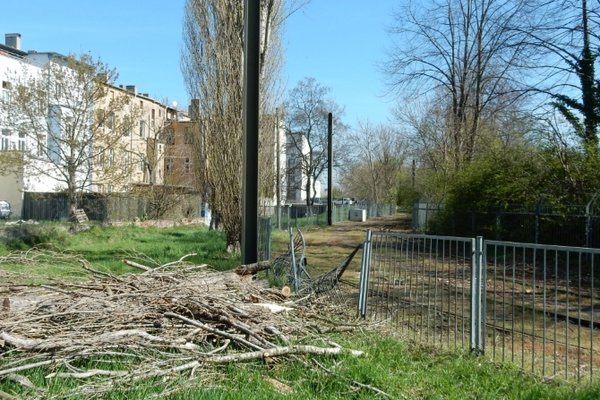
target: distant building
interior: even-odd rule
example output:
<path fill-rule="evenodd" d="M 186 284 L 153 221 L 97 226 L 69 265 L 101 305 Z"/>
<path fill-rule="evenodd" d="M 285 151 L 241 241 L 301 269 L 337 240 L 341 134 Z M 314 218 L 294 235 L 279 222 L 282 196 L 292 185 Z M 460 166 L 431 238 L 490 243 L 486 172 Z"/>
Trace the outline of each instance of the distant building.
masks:
<path fill-rule="evenodd" d="M 192 186 L 193 180 L 185 171 L 194 171 L 192 155 L 176 157 L 172 148 L 167 158 L 166 131 L 170 129 L 182 137 L 183 147 L 187 144 L 186 134 L 192 123 L 180 121 L 180 114 L 177 110 L 151 98 L 147 93 L 139 93 L 134 85 L 120 86 L 107 85 L 105 89 L 107 94 L 99 104 L 94 104 L 89 111 L 90 117 L 104 121 L 101 125 L 93 127 L 103 134 L 90 136 L 94 141 L 87 151 L 92 152 L 91 164 L 85 170 L 77 171 L 78 191 L 99 192 L 125 192 L 139 186 L 171 184 L 174 170 L 172 163 L 176 158 L 177 169 L 181 174 L 178 184 Z M 43 105 L 48 108 L 39 114 L 45 126 L 37 135 L 18 131 L 14 124 L 10 123 L 4 114 L 0 114 L 0 199 L 11 202 L 13 217 L 20 218 L 24 192 L 55 192 L 64 190 L 64 168 L 60 159 L 66 155 L 60 144 L 64 128 L 63 119 L 74 115 L 65 101 L 61 101 L 59 95 L 58 100 Z M 0 80 L 2 84 L 0 95 L 4 102 L 10 103 L 11 91 L 19 84 L 42 78 L 42 72 L 49 63 L 65 68 L 65 74 L 69 74 L 66 57 L 56 53 L 21 50 L 21 34 L 5 34 L 5 44 L 0 44 Z M 116 99 L 126 99 L 126 105 L 113 116 L 108 111 L 108 104 Z M 129 121 L 119 125 L 114 121 Z M 43 174 L 34 173 L 42 169 Z"/>
<path fill-rule="evenodd" d="M 59 185 L 59 181 L 51 178 L 52 172 L 59 173 L 49 160 L 37 159 L 32 160 L 41 168 L 45 168 L 51 172 L 49 177 L 41 177 L 30 174 L 25 168 L 25 159 L 27 150 L 31 151 L 34 158 L 37 153 L 36 148 L 40 143 L 44 143 L 48 146 L 52 146 L 52 139 L 45 136 L 40 138 L 36 141 L 32 140 L 31 136 L 17 130 L 8 120 L 8 116 L 2 112 L 0 116 L 0 200 L 5 200 L 11 202 L 12 217 L 20 218 L 22 208 L 24 191 L 54 191 Z M 21 50 L 21 35 L 17 33 L 5 34 L 5 44 L 0 44 L 0 80 L 2 85 L 0 91 L 0 98 L 3 104 L 11 101 L 12 92 L 20 79 L 25 76 L 32 77 L 39 77 L 41 73 L 41 68 L 29 59 L 29 54 Z"/>
<path fill-rule="evenodd" d="M 170 120 L 164 131 L 165 153 L 165 160 L 164 164 L 165 174 L 164 183 L 167 185 L 193 189 L 199 189 L 202 179 L 201 172 L 205 168 L 195 164 L 204 162 L 205 158 L 202 153 L 203 149 L 202 142 L 203 138 L 201 134 L 198 121 L 194 119 L 187 118 L 183 119 Z"/>
<path fill-rule="evenodd" d="M 286 140 L 286 159 L 287 203 L 305 203 L 307 198 L 307 190 L 306 187 L 308 179 L 306 171 L 303 164 L 303 160 L 309 152 L 309 148 L 307 140 L 305 136 L 293 133 L 288 133 Z M 310 198 L 321 198 L 321 182 L 313 177 L 311 179 L 311 187 L 308 196 Z"/>
<path fill-rule="evenodd" d="M 115 96 L 126 96 L 129 104 L 123 108 L 121 117 L 135 116 L 135 121 L 131 122 L 130 128 L 113 134 L 120 135 L 119 143 L 105 155 L 102 160 L 98 160 L 92 181 L 92 191 L 101 192 L 125 192 L 137 185 L 163 185 L 165 177 L 165 150 L 164 133 L 167 126 L 177 118 L 177 111 L 149 97 L 147 93 L 138 93 L 135 85 L 119 86 L 108 86 L 108 95 L 104 101 L 114 100 Z M 103 128 L 109 133 L 112 128 L 108 122 Z M 104 146 L 104 143 L 96 143 L 96 146 Z M 103 105 L 98 105 L 98 109 L 102 110 Z"/>

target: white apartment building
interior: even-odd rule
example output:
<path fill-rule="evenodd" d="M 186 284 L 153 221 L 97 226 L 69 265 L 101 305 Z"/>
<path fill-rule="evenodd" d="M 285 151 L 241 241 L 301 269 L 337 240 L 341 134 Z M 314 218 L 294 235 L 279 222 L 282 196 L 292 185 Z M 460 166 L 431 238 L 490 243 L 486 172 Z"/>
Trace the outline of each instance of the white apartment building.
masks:
<path fill-rule="evenodd" d="M 75 83 L 70 94 L 51 92 L 55 96 L 44 104 L 35 132 L 25 132 L 13 115 L 9 117 L 5 109 L 0 109 L 0 200 L 8 200 L 11 204 L 14 218 L 20 218 L 24 192 L 56 192 L 65 190 L 65 157 L 85 158 L 90 160 L 85 166 L 81 162 L 76 173 L 77 190 L 81 192 L 101 192 L 126 191 L 138 185 L 158 185 L 164 183 L 164 144 L 162 140 L 162 130 L 168 121 L 177 117 L 177 111 L 151 98 L 145 93 L 138 93 L 135 86 L 106 86 L 106 97 L 98 104 L 89 104 L 82 100 L 78 103 L 78 89 Z M 57 53 L 26 52 L 21 49 L 21 34 L 5 34 L 5 44 L 0 44 L 0 78 L 2 99 L 10 102 L 13 89 L 33 79 L 42 79 L 44 69 L 50 67 L 65 68 L 65 76 L 75 72 L 68 70 L 67 58 Z M 100 112 L 111 108 L 107 105 L 116 98 L 127 98 L 126 105 L 105 119 L 106 123 L 89 129 L 99 129 L 101 134 L 93 135 L 80 134 L 77 140 L 83 141 L 93 138 L 93 142 L 79 148 L 84 152 L 67 154 L 64 147 L 67 125 L 66 120 L 74 118 L 75 108 L 82 107 L 90 120 L 83 123 L 84 131 L 86 126 L 93 126 Z M 126 121 L 129 128 L 118 130 L 116 121 Z M 56 91 L 63 90 L 56 84 Z M 53 89 L 48 85 L 48 93 Z"/>
<path fill-rule="evenodd" d="M 25 132 L 19 131 L 9 124 L 5 114 L 0 114 L 0 199 L 10 202 L 14 218 L 20 216 L 24 191 L 42 192 L 55 190 L 59 189 L 59 182 L 51 178 L 52 172 L 56 172 L 52 163 L 41 159 L 32 159 L 38 168 L 49 171 L 49 176 L 44 178 L 27 173 L 25 169 L 24 157 L 28 150 L 35 149 L 36 145 Z M 41 71 L 40 67 L 28 61 L 28 54 L 20 49 L 21 38 L 20 34 L 7 34 L 5 45 L 0 44 L 0 80 L 2 85 L 0 93 L 2 101 L 10 101 L 11 92 L 18 80 L 25 76 L 34 77 L 39 76 Z"/>
<path fill-rule="evenodd" d="M 307 193 L 306 186 L 308 178 L 305 169 L 302 164 L 303 157 L 309 153 L 309 147 L 305 136 L 301 135 L 291 136 L 295 133 L 288 133 L 286 139 L 286 169 L 287 175 L 286 179 L 287 191 L 287 203 L 305 203 L 307 198 Z M 312 176 L 309 197 L 321 198 L 321 182 Z"/>

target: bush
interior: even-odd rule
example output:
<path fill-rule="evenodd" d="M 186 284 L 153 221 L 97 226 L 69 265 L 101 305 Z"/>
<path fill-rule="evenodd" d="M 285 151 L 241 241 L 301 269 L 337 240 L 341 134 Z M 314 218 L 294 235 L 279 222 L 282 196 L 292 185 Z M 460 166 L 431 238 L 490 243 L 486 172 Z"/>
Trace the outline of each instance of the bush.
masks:
<path fill-rule="evenodd" d="M 68 240 L 69 236 L 66 228 L 58 225 L 24 225 L 13 226 L 5 228 L 3 241 L 7 250 L 26 250 L 33 247 L 46 246 L 54 246 L 60 243 L 61 247 L 65 245 Z"/>

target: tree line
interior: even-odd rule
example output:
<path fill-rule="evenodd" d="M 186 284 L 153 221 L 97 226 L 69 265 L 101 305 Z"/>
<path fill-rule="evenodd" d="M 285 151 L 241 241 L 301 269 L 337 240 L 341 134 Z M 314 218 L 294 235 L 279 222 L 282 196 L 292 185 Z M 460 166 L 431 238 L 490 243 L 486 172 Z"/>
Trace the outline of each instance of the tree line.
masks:
<path fill-rule="evenodd" d="M 381 69 L 397 105 L 388 123 L 376 124 L 366 121 L 348 130 L 340 120 L 337 142 L 343 145 L 334 158 L 338 169 L 337 190 L 356 198 L 373 201 L 392 201 L 409 207 L 417 199 L 445 204 L 446 209 L 459 208 L 483 209 L 538 203 L 540 199 L 557 206 L 585 202 L 597 189 L 600 176 L 598 161 L 598 128 L 600 89 L 595 70 L 598 47 L 598 4 L 582 0 L 545 1 L 541 0 L 430 0 L 402 2 L 395 11 L 393 26 L 389 27 L 392 50 L 382 62 Z M 307 177 L 306 192 L 322 172 L 326 158 L 323 152 L 326 111 L 344 109 L 328 99 L 328 88 L 309 78 L 298 83 L 282 101 L 276 74 L 262 75 L 264 115 L 274 115 L 273 108 L 282 105 L 286 128 L 295 147 L 309 146 L 301 165 Z M 187 43 L 184 60 L 197 53 L 205 62 L 226 60 L 239 65 L 242 53 L 241 12 L 232 2 L 212 0 L 187 0 L 186 20 L 198 35 L 186 33 Z M 233 129 L 218 125 L 232 116 L 222 102 L 241 112 L 239 72 L 223 78 L 210 78 L 212 74 L 233 70 L 216 66 L 184 63 L 190 93 L 196 93 L 206 85 L 223 85 L 203 92 L 201 103 L 214 108 L 205 110 L 206 122 L 216 117 L 214 145 L 218 148 L 225 143 L 239 143 L 233 149 L 241 149 L 239 120 Z M 240 154 L 230 155 L 228 151 L 219 153 L 225 163 L 207 167 L 207 186 L 214 197 L 226 196 L 216 201 L 231 217 L 230 241 L 237 237 L 239 218 L 239 197 Z M 261 48 L 262 72 L 280 65 L 281 41 L 274 39 L 289 10 L 290 4 L 263 0 L 263 44 Z M 230 27 L 229 21 L 218 23 L 217 19 L 231 16 L 234 9 L 239 11 L 232 31 L 226 34 L 221 27 Z M 194 19 L 194 6 L 216 19 L 209 23 Z M 228 46 L 211 47 L 212 39 L 208 35 L 225 35 Z M 225 191 L 222 172 L 229 167 L 232 191 Z M 215 94 L 227 87 L 236 89 L 228 95 Z M 221 54 L 225 47 L 232 53 L 226 57 Z M 230 141 L 223 136 L 236 133 Z M 263 136 L 264 144 L 273 141 Z"/>
<path fill-rule="evenodd" d="M 598 30 L 600 5 L 586 0 L 472 0 L 404 2 L 395 10 L 393 26 L 389 27 L 392 51 L 381 62 L 382 73 L 397 103 L 388 123 L 375 124 L 365 121 L 352 128 L 343 123 L 343 107 L 331 98 L 330 88 L 312 78 L 304 78 L 286 93 L 281 77 L 283 61 L 282 30 L 286 20 L 307 1 L 262 0 L 260 63 L 261 110 L 259 194 L 272 199 L 290 174 L 291 165 L 279 165 L 275 155 L 285 147 L 295 149 L 293 166 L 306 178 L 297 183 L 307 194 L 314 192 L 315 182 L 324 178 L 327 162 L 327 113 L 334 113 L 336 186 L 330 189 L 354 198 L 377 202 L 393 202 L 408 206 L 417 199 L 445 204 L 446 209 L 503 207 L 538 203 L 540 198 L 555 206 L 584 202 L 594 194 L 600 182 L 598 127 L 600 119 L 600 85 L 595 71 L 599 46 Z M 227 244 L 235 248 L 241 229 L 243 6 L 238 0 L 186 0 L 181 66 L 190 97 L 197 100 L 195 135 L 203 139 L 193 141 L 198 189 L 204 193 L 227 234 Z M 14 122 L 35 140 L 54 129 L 47 121 L 65 121 L 63 136 L 45 135 L 63 140 L 62 144 L 38 146 L 48 159 L 55 159 L 70 194 L 82 189 L 90 177 L 79 172 L 85 164 L 108 165 L 105 176 L 128 171 L 114 167 L 118 162 L 107 148 L 93 145 L 127 135 L 139 113 L 124 97 L 107 102 L 105 86 L 114 81 L 114 71 L 90 59 L 68 59 L 69 67 L 83 78 L 67 80 L 59 92 L 62 100 L 70 82 L 90 100 L 70 95 L 77 103 L 60 110 L 63 118 L 50 118 L 52 111 L 41 103 L 48 98 L 47 85 L 14 91 L 22 112 Z M 109 124 L 114 137 L 101 137 Z M 92 104 L 105 102 L 104 112 L 99 112 Z M 151 176 L 158 166 L 145 162 Z M 157 129 L 156 143 L 162 141 L 162 129 Z M 54 79 L 60 84 L 60 71 Z M 315 200 L 308 195 L 307 204 Z"/>
<path fill-rule="evenodd" d="M 486 210 L 526 205 L 533 207 L 541 201 L 558 209 L 574 204 L 585 204 L 599 188 L 598 123 L 600 115 L 600 83 L 595 71 L 599 47 L 598 33 L 600 4 L 583 0 L 540 1 L 508 0 L 460 0 L 451 2 L 433 0 L 425 2 L 409 2 L 398 9 L 391 32 L 395 41 L 393 54 L 383 63 L 382 69 L 389 85 L 399 99 L 393 122 L 406 142 L 406 157 L 416 162 L 414 173 L 407 165 L 400 175 L 397 191 L 397 200 L 407 206 L 418 199 L 445 205 L 446 212 L 459 209 Z"/>

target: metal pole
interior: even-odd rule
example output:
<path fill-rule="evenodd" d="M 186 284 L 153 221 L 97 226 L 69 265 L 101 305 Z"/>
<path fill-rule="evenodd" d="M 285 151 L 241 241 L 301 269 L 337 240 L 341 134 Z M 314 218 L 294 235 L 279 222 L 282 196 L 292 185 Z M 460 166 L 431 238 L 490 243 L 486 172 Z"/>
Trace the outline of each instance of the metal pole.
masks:
<path fill-rule="evenodd" d="M 279 108 L 276 109 L 276 126 L 275 130 L 276 138 L 276 219 L 277 223 L 276 225 L 278 230 L 282 229 L 281 228 L 281 181 L 281 164 L 281 151 L 279 119 Z"/>
<path fill-rule="evenodd" d="M 298 282 L 299 277 L 298 273 L 297 262 L 295 254 L 294 243 L 293 231 L 291 227 L 288 228 L 289 240 L 289 248 L 290 250 L 292 274 L 294 291 L 297 293 L 299 290 L 299 280 Z"/>
<path fill-rule="evenodd" d="M 328 226 L 332 226 L 333 222 L 332 211 L 332 187 L 333 164 L 332 135 L 332 113 L 328 113 L 328 176 L 328 185 L 327 208 L 327 220 Z"/>
<path fill-rule="evenodd" d="M 368 281 L 370 269 L 370 261 L 372 241 L 372 231 L 368 230 L 366 239 L 363 243 L 363 252 L 359 280 L 359 289 L 358 312 L 358 316 L 363 319 L 366 318 L 367 307 L 368 289 Z"/>
<path fill-rule="evenodd" d="M 483 237 L 479 236 L 472 239 L 473 253 L 472 258 L 471 285 L 471 308 L 470 312 L 471 316 L 470 349 L 472 354 L 479 355 L 484 353 L 483 332 L 484 316 L 482 306 L 483 295 L 482 292 L 482 286 L 486 284 L 483 280 Z"/>
<path fill-rule="evenodd" d="M 412 189 L 416 188 L 415 187 L 416 175 L 416 161 L 414 158 L 412 161 L 412 173 L 411 171 Z"/>
<path fill-rule="evenodd" d="M 246 0 L 245 4 L 244 81 L 243 106 L 244 136 L 243 184 L 241 248 L 242 265 L 257 262 L 258 228 L 257 218 L 258 214 L 258 144 L 259 122 L 259 43 L 260 21 L 260 1 Z"/>

